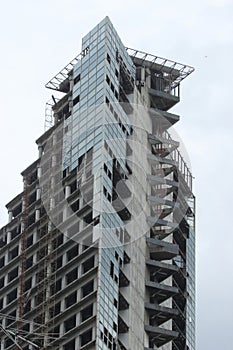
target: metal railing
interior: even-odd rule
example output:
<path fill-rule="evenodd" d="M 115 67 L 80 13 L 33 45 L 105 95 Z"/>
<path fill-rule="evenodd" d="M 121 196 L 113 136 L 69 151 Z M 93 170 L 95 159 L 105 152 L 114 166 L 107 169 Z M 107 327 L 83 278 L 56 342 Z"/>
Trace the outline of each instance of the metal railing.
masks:
<path fill-rule="evenodd" d="M 171 152 L 171 156 L 172 160 L 176 161 L 176 164 L 177 162 L 179 172 L 182 174 L 185 181 L 189 189 L 192 191 L 192 181 L 193 177 L 191 172 L 179 150 L 176 148 Z M 172 141 L 173 140 L 171 136 L 167 130 L 166 129 L 163 133 L 163 137 L 168 140 Z"/>

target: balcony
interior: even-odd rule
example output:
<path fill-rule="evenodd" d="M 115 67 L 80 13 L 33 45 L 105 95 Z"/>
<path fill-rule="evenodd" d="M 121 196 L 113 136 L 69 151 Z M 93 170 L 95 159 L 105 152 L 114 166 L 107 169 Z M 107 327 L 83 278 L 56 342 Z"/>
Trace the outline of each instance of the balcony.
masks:
<path fill-rule="evenodd" d="M 169 89 L 165 90 L 159 90 L 155 87 L 153 88 L 149 88 L 148 91 L 150 96 L 151 102 L 151 107 L 153 108 L 160 109 L 166 111 L 168 110 L 180 101 L 179 94 L 177 96 L 176 93 L 171 90 L 170 92 Z"/>
<path fill-rule="evenodd" d="M 126 287 L 130 284 L 129 280 L 126 276 L 122 271 L 123 270 L 120 270 L 119 275 L 119 285 L 120 289 L 122 287 Z"/>
<path fill-rule="evenodd" d="M 129 308 L 129 304 L 128 302 L 120 292 L 119 293 L 118 306 L 118 310 L 127 310 Z"/>
<path fill-rule="evenodd" d="M 145 325 L 145 330 L 149 335 L 150 339 L 150 343 L 154 344 L 150 346 L 152 346 L 156 345 L 157 347 L 161 347 L 161 346 L 178 337 L 179 333 L 175 331 L 170 330 L 155 326 Z M 152 349 L 154 348 L 150 348 L 148 349 Z"/>
<path fill-rule="evenodd" d="M 169 260 L 175 257 L 179 254 L 179 246 L 176 244 L 171 243 L 159 240 L 160 239 L 146 237 L 148 238 L 146 238 L 147 243 L 150 253 L 151 258 L 155 260 Z"/>
<path fill-rule="evenodd" d="M 178 289 L 178 288 L 173 286 L 162 284 L 157 282 L 147 281 L 146 284 L 147 289 L 149 290 L 150 298 L 150 302 L 153 303 L 157 303 L 159 304 L 173 296 L 177 294 L 179 290 Z"/>
<path fill-rule="evenodd" d="M 146 303 L 145 305 L 145 309 L 146 309 L 149 315 L 150 319 L 150 325 L 152 325 L 151 322 L 155 321 L 157 325 L 158 326 L 164 323 L 173 318 L 175 318 L 178 316 L 179 312 L 177 309 L 173 309 L 171 308 L 158 305 L 159 304 Z"/>
<path fill-rule="evenodd" d="M 154 279 L 158 282 L 161 282 L 171 276 L 177 272 L 178 272 L 178 267 L 172 264 L 164 263 L 165 262 L 156 261 L 151 259 L 147 259 L 146 262 L 146 264 L 151 274 L 151 280 Z"/>
<path fill-rule="evenodd" d="M 178 182 L 167 179 L 164 178 L 159 176 L 153 175 L 148 174 L 147 176 L 147 180 L 152 186 L 154 185 L 161 184 L 165 184 L 172 187 L 174 186 L 177 187 L 179 186 L 179 183 Z"/>
<path fill-rule="evenodd" d="M 118 317 L 118 333 L 127 333 L 129 329 L 128 325 L 125 322 L 119 314 Z"/>
<path fill-rule="evenodd" d="M 149 108 L 148 111 L 148 113 L 151 119 L 152 123 L 152 132 L 154 133 L 158 132 L 158 130 L 162 131 L 166 130 L 172 125 L 179 121 L 180 118 L 179 115 L 174 114 L 169 112 L 158 109 L 153 108 Z"/>

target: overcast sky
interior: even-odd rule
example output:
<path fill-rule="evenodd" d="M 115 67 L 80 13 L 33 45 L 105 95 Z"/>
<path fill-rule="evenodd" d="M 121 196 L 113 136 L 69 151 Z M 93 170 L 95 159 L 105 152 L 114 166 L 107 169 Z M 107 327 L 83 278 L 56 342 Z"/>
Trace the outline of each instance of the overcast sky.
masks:
<path fill-rule="evenodd" d="M 196 71 L 181 84 L 181 103 L 174 108 L 174 112 L 181 115 L 181 120 L 176 129 L 183 140 L 190 157 L 195 178 L 195 194 L 197 198 L 197 350 L 232 350 L 233 338 L 233 255 L 232 204 L 230 200 L 232 193 L 232 127 L 233 121 L 231 103 L 233 99 L 232 75 L 233 55 L 233 0 L 193 0 L 159 1 L 155 0 L 131 1 L 120 0 L 116 1 L 42 0 L 35 1 L 23 0 L 1 1 L 0 24 L 1 51 L 0 60 L 1 117 L 0 154 L 1 163 L 0 184 L 0 226 L 6 223 L 7 215 L 4 205 L 23 189 L 20 172 L 37 158 L 37 149 L 34 142 L 43 132 L 45 102 L 51 98 L 51 91 L 44 89 L 45 83 L 79 53 L 81 48 L 81 38 L 108 14 L 125 45 L 134 48 L 194 66 Z"/>

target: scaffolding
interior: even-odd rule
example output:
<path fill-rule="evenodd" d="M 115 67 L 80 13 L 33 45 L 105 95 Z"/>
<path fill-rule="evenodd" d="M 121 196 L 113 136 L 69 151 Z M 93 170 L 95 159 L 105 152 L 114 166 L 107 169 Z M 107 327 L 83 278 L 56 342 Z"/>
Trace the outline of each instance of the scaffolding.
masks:
<path fill-rule="evenodd" d="M 19 287 L 19 293 L 18 312 L 18 316 L 17 323 L 18 333 L 17 342 L 19 345 L 22 341 L 22 335 L 23 325 L 22 321 L 24 313 L 25 303 L 25 282 L 26 260 L 26 256 L 27 258 L 26 252 L 27 246 L 28 226 L 29 204 L 29 181 L 27 175 L 24 178 L 24 185 L 22 209 L 22 222 L 21 245 L 20 264 Z M 20 349 L 20 347 L 17 348 Z"/>
<path fill-rule="evenodd" d="M 37 258 L 39 262 L 37 272 L 37 290 L 38 318 L 37 323 L 42 325 L 35 330 L 41 335 L 41 339 L 38 341 L 40 348 L 46 350 L 51 348 L 50 343 L 54 338 L 51 333 L 53 326 L 54 318 L 56 281 L 57 259 L 57 240 L 58 230 L 54 226 L 52 221 L 50 215 L 54 208 L 55 186 L 56 168 L 54 165 L 54 158 L 56 154 L 56 144 L 53 144 L 53 134 L 51 137 L 51 142 L 47 142 L 50 147 L 47 146 L 42 162 L 42 175 L 40 179 L 40 183 L 42 195 L 42 204 L 40 212 L 40 217 L 38 231 L 38 236 L 39 246 Z"/>

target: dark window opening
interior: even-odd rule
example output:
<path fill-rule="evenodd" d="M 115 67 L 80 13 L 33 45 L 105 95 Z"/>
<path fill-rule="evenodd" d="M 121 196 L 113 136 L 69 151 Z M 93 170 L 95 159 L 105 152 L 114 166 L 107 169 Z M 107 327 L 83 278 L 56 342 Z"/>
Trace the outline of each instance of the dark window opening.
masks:
<path fill-rule="evenodd" d="M 77 244 L 69 250 L 67 252 L 67 261 L 69 261 L 73 259 L 77 256 L 78 256 L 79 250 L 79 245 Z"/>
<path fill-rule="evenodd" d="M 58 281 L 50 286 L 51 294 L 52 295 L 53 295 L 61 290 L 62 285 L 61 280 L 60 278 Z"/>
<path fill-rule="evenodd" d="M 57 258 L 56 261 L 52 262 L 51 267 L 52 265 L 52 272 L 54 272 L 60 268 L 62 267 L 63 263 L 63 257 L 61 256 Z"/>
<path fill-rule="evenodd" d="M 32 284 L 32 278 L 29 278 L 29 279 L 25 281 L 25 291 L 29 290 L 30 288 L 31 290 Z"/>
<path fill-rule="evenodd" d="M 12 240 L 17 236 L 20 234 L 21 230 L 21 225 L 19 225 L 11 231 L 11 240 Z"/>
<path fill-rule="evenodd" d="M 93 219 L 92 218 L 92 211 L 84 217 L 83 220 L 86 224 L 90 224 L 91 223 Z"/>
<path fill-rule="evenodd" d="M 67 332 L 75 327 L 76 327 L 76 315 L 74 315 L 72 316 L 68 319 L 64 321 L 64 326 L 65 332 Z"/>
<path fill-rule="evenodd" d="M 39 283 L 44 280 L 45 276 L 46 276 L 46 272 L 45 268 L 41 269 L 36 275 L 36 282 Z"/>
<path fill-rule="evenodd" d="M 108 75 L 106 75 L 106 80 L 108 84 L 109 86 L 110 84 L 110 79 Z"/>
<path fill-rule="evenodd" d="M 29 185 L 36 181 L 37 179 L 37 171 L 38 170 L 34 171 L 30 177 L 29 181 Z"/>
<path fill-rule="evenodd" d="M 39 261 L 47 256 L 48 252 L 48 246 L 44 246 L 44 247 L 40 249 L 37 253 L 37 261 Z"/>
<path fill-rule="evenodd" d="M 27 240 L 27 245 L 26 243 L 27 248 L 33 245 L 33 235 L 32 235 L 28 237 Z"/>
<path fill-rule="evenodd" d="M 82 269 L 83 273 L 86 273 L 87 272 L 94 267 L 94 256 L 92 256 L 92 257 L 85 261 L 82 265 Z"/>
<path fill-rule="evenodd" d="M 114 275 L 114 265 L 112 261 L 110 263 L 110 275 L 113 279 Z"/>
<path fill-rule="evenodd" d="M 7 295 L 7 304 L 8 304 L 17 299 L 17 288 L 15 289 Z"/>
<path fill-rule="evenodd" d="M 66 308 L 67 308 L 73 305 L 77 302 L 77 294 L 78 293 L 74 292 L 73 293 L 66 297 L 65 300 L 65 304 Z"/>
<path fill-rule="evenodd" d="M 74 212 L 78 211 L 80 207 L 79 200 L 78 200 L 72 204 L 71 207 L 71 208 L 73 211 Z"/>
<path fill-rule="evenodd" d="M 36 201 L 36 191 L 30 195 L 29 200 L 29 205 L 30 205 L 34 202 Z"/>
<path fill-rule="evenodd" d="M 77 189 L 77 180 L 76 180 L 70 184 L 70 188 L 71 194 Z"/>
<path fill-rule="evenodd" d="M 25 312 L 26 313 L 31 311 L 31 300 L 28 300 L 26 303 L 24 310 Z"/>
<path fill-rule="evenodd" d="M 33 256 L 29 257 L 26 261 L 26 269 L 30 268 L 33 264 Z"/>
<path fill-rule="evenodd" d="M 93 316 L 93 304 L 90 305 L 82 310 L 81 313 L 81 322 L 83 322 L 92 316 Z"/>
<path fill-rule="evenodd" d="M 14 209 L 12 211 L 13 218 L 16 218 L 22 211 L 22 203 L 20 204 Z"/>
<path fill-rule="evenodd" d="M 61 245 L 62 245 L 64 241 L 64 237 L 62 233 L 54 239 L 52 243 L 53 247 L 53 249 L 55 249 Z"/>
<path fill-rule="evenodd" d="M 78 102 L 79 104 L 80 98 L 79 94 L 77 97 L 73 99 L 73 106 L 75 106 Z"/>
<path fill-rule="evenodd" d="M 82 296 L 83 298 L 87 296 L 88 295 L 93 292 L 94 288 L 94 282 L 93 280 L 89 282 L 83 286 L 81 290 L 82 292 Z"/>
<path fill-rule="evenodd" d="M 119 256 L 119 255 L 115 250 L 115 257 L 118 262 Z"/>
<path fill-rule="evenodd" d="M 63 346 L 63 350 L 76 350 L 75 345 L 75 339 L 72 340 Z"/>
<path fill-rule="evenodd" d="M 16 267 L 16 268 L 10 271 L 8 275 L 8 282 L 10 282 L 16 278 L 17 276 L 18 278 L 18 267 Z"/>
<path fill-rule="evenodd" d="M 81 76 L 79 73 L 74 79 L 74 85 L 80 81 L 81 77 Z"/>
<path fill-rule="evenodd" d="M 16 311 L 14 311 L 8 314 L 9 318 L 6 318 L 6 327 L 10 326 L 14 321 L 15 323 L 14 318 L 16 318 Z"/>
<path fill-rule="evenodd" d="M 52 329 L 52 336 L 56 338 L 59 338 L 60 334 L 60 326 L 59 325 L 55 327 Z"/>
<path fill-rule="evenodd" d="M 66 281 L 67 285 L 71 283 L 77 279 L 78 275 L 78 273 L 77 268 L 75 268 L 66 275 Z"/>
<path fill-rule="evenodd" d="M 4 286 L 4 278 L 3 276 L 0 280 L 0 288 L 3 288 Z"/>
<path fill-rule="evenodd" d="M 80 340 L 81 346 L 83 346 L 90 342 L 91 340 L 92 342 L 92 329 L 89 330 L 84 333 L 80 335 Z"/>
<path fill-rule="evenodd" d="M 12 260 L 18 256 L 19 249 L 17 248 L 19 247 L 16 247 L 10 251 L 9 254 L 9 260 Z"/>
<path fill-rule="evenodd" d="M 60 302 L 56 303 L 53 307 L 51 307 L 49 311 L 50 315 L 51 319 L 52 318 L 58 315 L 59 313 L 60 315 L 61 309 L 61 303 Z"/>
<path fill-rule="evenodd" d="M 111 63 L 111 59 L 108 53 L 107 54 L 107 60 L 110 65 Z"/>
<path fill-rule="evenodd" d="M 1 259 L 0 257 L 0 269 L 2 266 L 3 268 L 5 263 L 5 259 L 4 255 Z"/>
<path fill-rule="evenodd" d="M 34 224 L 35 222 L 35 213 L 34 213 L 28 217 L 28 226 L 30 226 Z"/>

